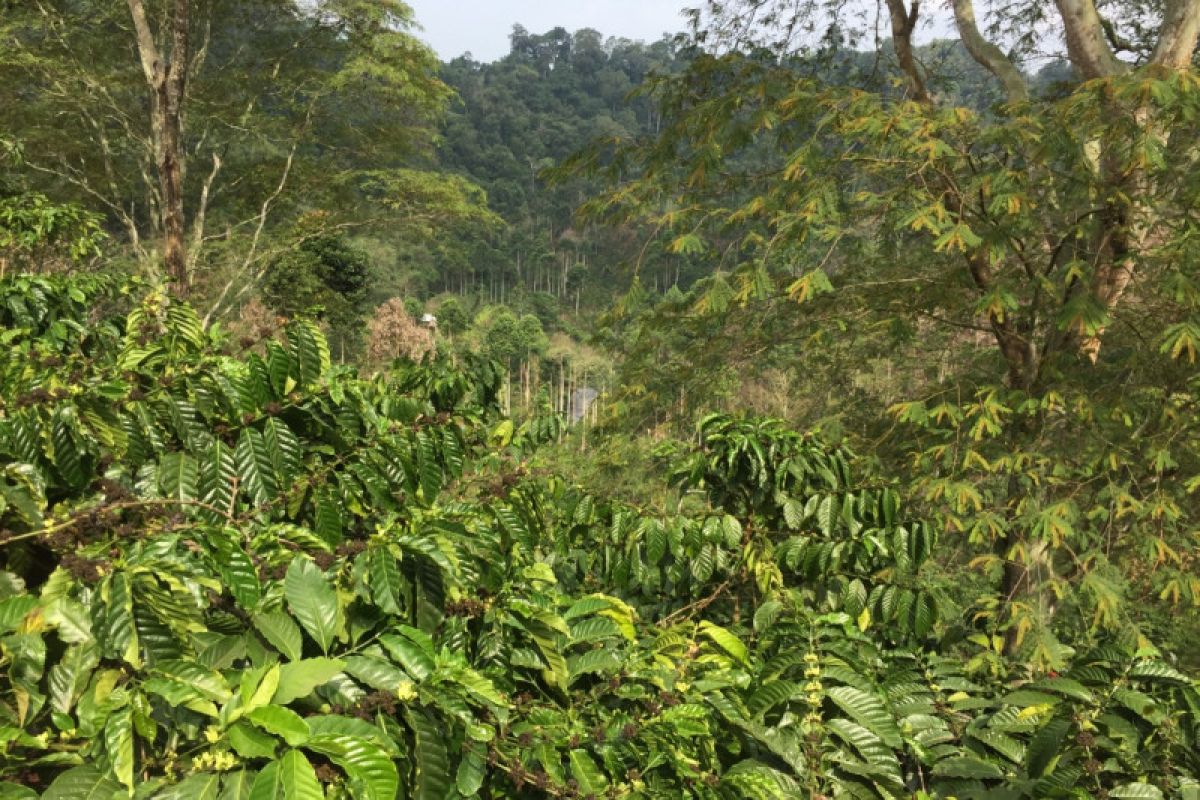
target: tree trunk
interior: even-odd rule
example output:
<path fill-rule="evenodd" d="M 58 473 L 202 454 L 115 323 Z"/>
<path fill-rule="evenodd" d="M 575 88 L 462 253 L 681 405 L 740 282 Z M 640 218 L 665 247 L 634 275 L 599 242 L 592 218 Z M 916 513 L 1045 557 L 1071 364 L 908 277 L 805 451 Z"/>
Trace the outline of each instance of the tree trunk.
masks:
<path fill-rule="evenodd" d="M 186 294 L 190 286 L 186 239 L 186 224 L 183 189 L 186 163 L 184 144 L 184 101 L 188 73 L 191 0 L 174 0 L 170 24 L 172 45 L 168 60 L 160 50 L 148 21 L 143 0 L 128 0 L 135 31 L 139 56 L 151 95 L 151 129 L 160 194 L 159 223 L 163 238 L 163 257 L 166 274 L 178 294 Z"/>
<path fill-rule="evenodd" d="M 910 93 L 913 99 L 919 102 L 925 102 L 929 99 L 923 75 L 918 67 L 912 44 L 912 35 L 918 19 L 920 4 L 919 0 L 914 0 L 906 11 L 904 0 L 888 0 L 888 4 L 893 32 L 893 43 L 900 66 L 908 81 Z"/>

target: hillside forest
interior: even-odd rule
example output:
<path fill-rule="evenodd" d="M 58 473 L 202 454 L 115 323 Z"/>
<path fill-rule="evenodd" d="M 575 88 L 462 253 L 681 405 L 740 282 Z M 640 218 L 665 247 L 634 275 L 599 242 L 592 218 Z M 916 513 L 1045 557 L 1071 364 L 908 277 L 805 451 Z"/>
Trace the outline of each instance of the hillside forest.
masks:
<path fill-rule="evenodd" d="M 0 0 L 0 800 L 507 800 L 1200 798 L 1200 0 L 692 0 L 676 34 L 641 42 L 593 30 L 511 28 L 504 57 L 439 59 L 403 0 Z"/>

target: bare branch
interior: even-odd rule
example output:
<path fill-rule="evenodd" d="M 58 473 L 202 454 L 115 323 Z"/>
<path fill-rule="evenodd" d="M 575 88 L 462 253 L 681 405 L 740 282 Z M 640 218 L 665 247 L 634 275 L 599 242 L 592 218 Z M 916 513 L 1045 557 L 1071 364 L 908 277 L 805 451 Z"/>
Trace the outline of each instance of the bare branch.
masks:
<path fill-rule="evenodd" d="M 147 82 L 153 86 L 156 81 L 157 74 L 161 64 L 161 58 L 156 47 L 154 37 L 148 21 L 142 0 L 127 0 L 135 28 L 138 51 L 140 59 Z"/>
<path fill-rule="evenodd" d="M 189 271 L 194 272 L 198 258 L 204 239 L 204 235 L 208 205 L 212 186 L 222 166 L 222 162 L 220 157 L 215 151 L 212 155 L 212 168 L 202 187 L 198 206 L 193 223 L 192 244 L 188 252 L 188 263 Z"/>
<path fill-rule="evenodd" d="M 225 285 L 205 316 L 203 323 L 206 327 L 227 298 L 240 278 L 248 272 L 255 260 L 264 228 L 272 207 L 287 186 L 300 140 L 299 136 L 292 146 L 275 190 L 263 201 L 258 215 L 256 228 L 249 248 L 241 267 Z M 259 270 L 247 284 L 251 286 L 255 285 L 262 277 L 264 270 Z"/>

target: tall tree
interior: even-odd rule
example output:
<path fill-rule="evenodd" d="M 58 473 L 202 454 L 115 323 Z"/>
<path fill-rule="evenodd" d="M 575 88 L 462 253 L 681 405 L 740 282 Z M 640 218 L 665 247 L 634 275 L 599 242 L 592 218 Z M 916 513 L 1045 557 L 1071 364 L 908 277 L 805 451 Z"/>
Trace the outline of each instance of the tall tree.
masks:
<path fill-rule="evenodd" d="M 157 44 L 159 38 L 151 28 L 143 0 L 127 0 L 134 27 L 138 54 L 151 96 L 150 126 L 161 200 L 159 211 L 163 236 L 163 256 L 166 272 L 178 291 L 186 294 L 190 281 L 186 254 L 183 174 L 186 157 L 183 146 L 183 116 L 188 76 L 193 67 L 189 64 L 192 0 L 174 0 L 169 23 L 171 50 L 165 53 Z"/>
<path fill-rule="evenodd" d="M 738 332 L 736 347 L 761 352 L 795 340 L 830 342 L 838 326 L 878 340 L 881 321 L 950 344 L 952 365 L 913 384 L 930 401 L 896 404 L 896 416 L 920 429 L 898 445 L 922 466 L 912 487 L 983 550 L 977 562 L 997 577 L 994 607 L 982 610 L 1006 629 L 1014 648 L 1031 629 L 1055 618 L 1067 586 L 1084 584 L 1100 619 L 1109 619 L 1119 589 L 1106 582 L 1118 550 L 1132 555 L 1152 539 L 1182 547 L 1188 536 L 1180 528 L 1165 539 L 1153 513 L 1190 503 L 1182 484 L 1163 481 L 1164 469 L 1196 467 L 1192 422 L 1170 411 L 1173 387 L 1189 387 L 1186 362 L 1195 349 L 1195 204 L 1200 178 L 1194 146 L 1200 85 L 1190 68 L 1200 27 L 1200 3 L 1015 3 L 982 22 L 968 0 L 958 0 L 940 12 L 897 0 L 878 4 L 882 26 L 846 12 L 843 2 L 715 2 L 699 20 L 693 43 L 704 51 L 685 74 L 656 82 L 667 125 L 659 136 L 586 153 L 576 162 L 608 174 L 616 189 L 584 207 L 600 217 L 650 222 L 677 253 L 705 253 L 721 267 L 694 302 L 693 312 L 720 317 L 732 307 L 769 308 L 781 297 L 808 304 L 809 318 L 791 318 L 798 332 L 758 320 Z M 980 112 L 954 105 L 918 55 L 921 25 L 958 30 L 961 46 L 1003 87 L 1005 102 Z M 894 54 L 894 82 L 849 83 L 834 70 L 847 42 L 868 42 L 874 31 L 881 55 Z M 1059 44 L 1079 81 L 1066 96 L 1038 91 L 1021 56 Z M 1158 346 L 1147 347 L 1149 325 L 1159 330 Z M 1118 343 L 1106 361 L 1100 342 Z"/>
<path fill-rule="evenodd" d="M 411 35 L 412 11 L 400 1 L 330 0 L 304 4 L 283 0 L 133 0 L 122 2 L 42 0 L 12 9 L 0 21 L 0 98 L 14 110 L 7 127 L 27 144 L 29 177 L 34 188 L 79 199 L 104 210 L 144 270 L 163 269 L 174 286 L 220 313 L 236 305 L 264 277 L 269 264 L 303 236 L 374 227 L 397 235 L 427 236 L 431 221 L 478 212 L 481 198 L 464 180 L 437 178 L 432 166 L 432 143 L 450 91 L 437 77 L 434 53 Z"/>

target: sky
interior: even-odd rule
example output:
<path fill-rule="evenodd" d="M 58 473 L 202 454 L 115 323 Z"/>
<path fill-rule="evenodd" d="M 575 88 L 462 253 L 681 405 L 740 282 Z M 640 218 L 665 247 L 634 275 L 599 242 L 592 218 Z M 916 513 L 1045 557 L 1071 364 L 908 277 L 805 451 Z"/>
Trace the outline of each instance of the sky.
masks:
<path fill-rule="evenodd" d="M 648 41 L 657 40 L 664 33 L 676 33 L 684 29 L 683 9 L 698 4 L 693 0 L 407 0 L 423 30 L 417 32 L 445 61 L 469 51 L 476 60 L 488 62 L 507 54 L 509 47 L 508 37 L 514 24 L 521 24 L 532 33 L 543 33 L 557 26 L 573 31 L 583 28 L 593 28 L 605 35 Z"/>

